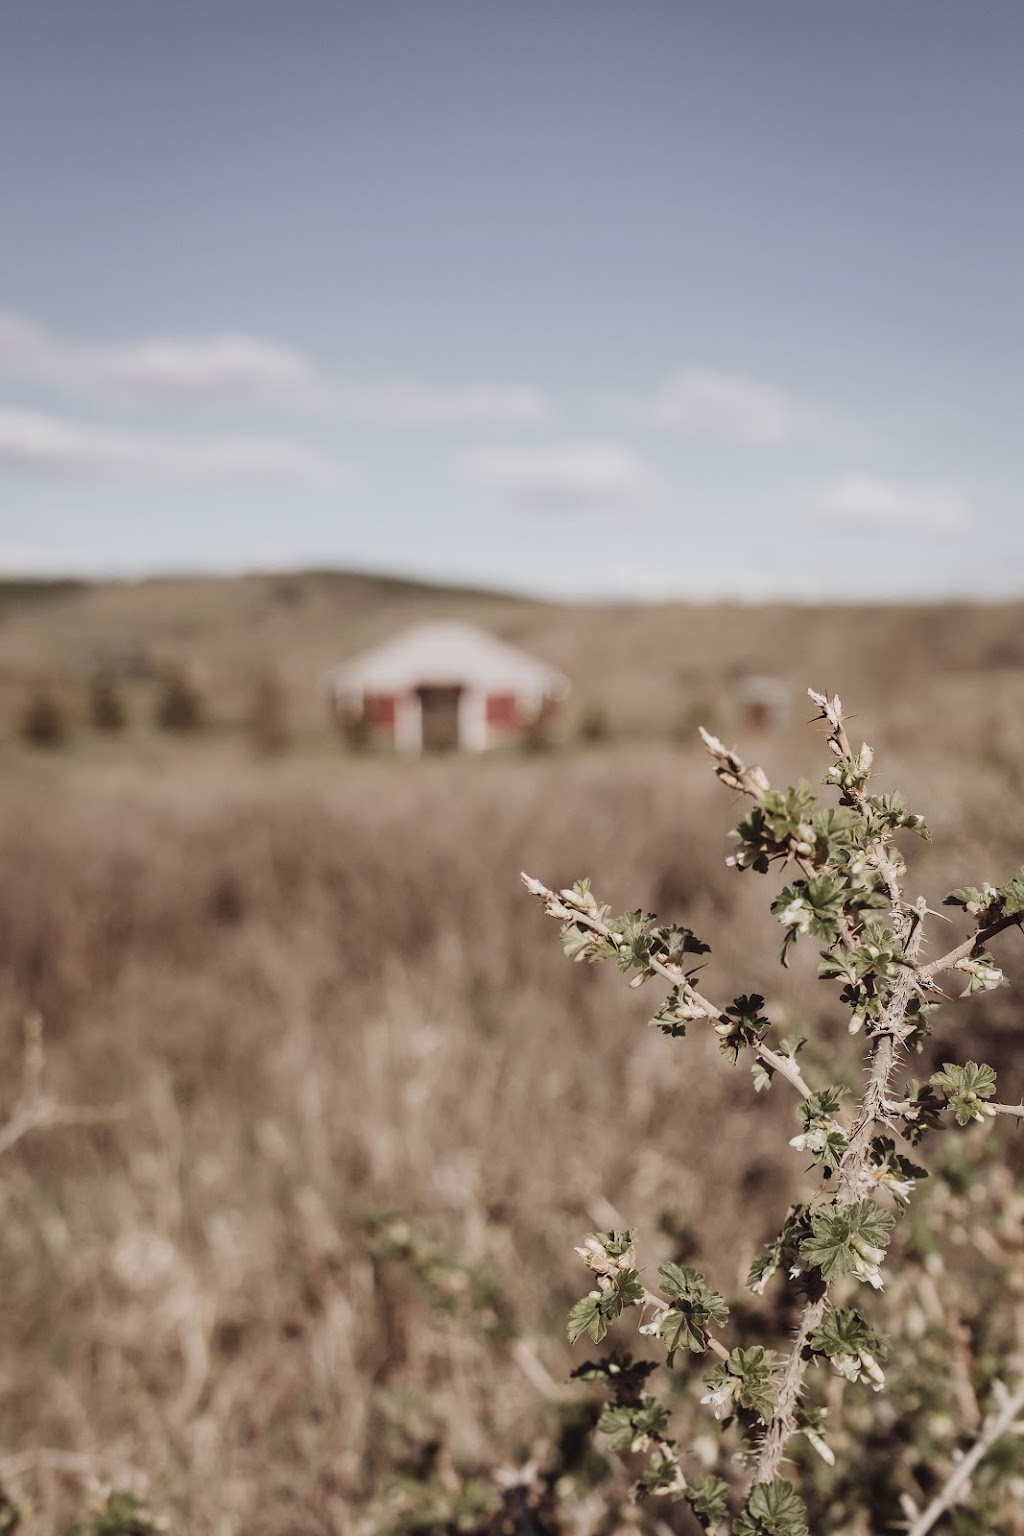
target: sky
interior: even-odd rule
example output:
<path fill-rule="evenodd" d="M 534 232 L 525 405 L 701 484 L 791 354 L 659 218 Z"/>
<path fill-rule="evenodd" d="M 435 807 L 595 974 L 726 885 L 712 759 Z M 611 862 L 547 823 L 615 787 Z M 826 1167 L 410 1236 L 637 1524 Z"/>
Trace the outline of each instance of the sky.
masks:
<path fill-rule="evenodd" d="M 0 13 L 0 572 L 94 575 L 334 566 L 563 596 L 623 599 L 992 595 L 1024 594 L 1024 434 L 1019 423 L 1024 367 L 1024 9 L 1014 1 L 628 0 L 206 0 L 202 7 L 134 0 L 35 0 Z"/>

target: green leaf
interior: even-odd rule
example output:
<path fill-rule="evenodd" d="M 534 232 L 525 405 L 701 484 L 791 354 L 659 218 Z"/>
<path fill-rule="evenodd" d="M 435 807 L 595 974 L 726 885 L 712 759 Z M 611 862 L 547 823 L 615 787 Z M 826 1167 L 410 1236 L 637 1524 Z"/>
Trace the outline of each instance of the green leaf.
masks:
<path fill-rule="evenodd" d="M 621 1405 L 609 1408 L 599 1417 L 597 1429 L 608 1437 L 610 1449 L 620 1451 L 644 1451 L 652 1439 L 660 1436 L 669 1423 L 668 1410 L 654 1397 L 645 1395 L 637 1406 Z"/>
<path fill-rule="evenodd" d="M 748 814 L 733 831 L 739 841 L 728 862 L 740 869 L 751 868 L 766 874 L 772 861 L 789 857 L 794 853 L 807 857 L 818 854 L 813 821 L 816 805 L 815 798 L 808 785 L 804 782 L 781 791 L 769 789 L 756 801 Z"/>
<path fill-rule="evenodd" d="M 841 1307 L 830 1312 L 809 1340 L 810 1348 L 816 1353 L 830 1357 L 840 1357 L 846 1355 L 857 1355 L 861 1349 L 867 1350 L 875 1357 L 884 1360 L 889 1349 L 886 1341 L 853 1307 Z"/>
<path fill-rule="evenodd" d="M 617 1402 L 639 1402 L 642 1388 L 647 1379 L 658 1366 L 652 1361 L 634 1361 L 629 1353 L 615 1351 L 596 1360 L 586 1361 L 570 1373 L 570 1379 L 590 1382 L 599 1381 L 605 1384 L 615 1395 Z"/>
<path fill-rule="evenodd" d="M 637 1269 L 628 1268 L 620 1271 L 613 1279 L 613 1286 L 617 1293 L 623 1307 L 637 1304 L 643 1301 L 645 1293 L 644 1287 L 640 1281 Z"/>
<path fill-rule="evenodd" d="M 665 1034 L 674 1037 L 681 1037 L 686 1035 L 686 1025 L 689 1015 L 684 1011 L 687 1006 L 683 986 L 674 986 L 649 1021 L 650 1025 L 657 1027 Z"/>
<path fill-rule="evenodd" d="M 847 1135 L 833 1120 L 846 1089 L 836 1086 L 830 1086 L 811 1095 L 800 1107 L 802 1131 L 790 1144 L 813 1155 L 829 1171 L 836 1170 L 848 1147 Z"/>
<path fill-rule="evenodd" d="M 628 1405 L 620 1405 L 605 1410 L 599 1418 L 597 1427 L 599 1431 L 608 1437 L 610 1450 L 625 1451 L 630 1449 L 634 1436 L 634 1408 Z"/>
<path fill-rule="evenodd" d="M 990 1099 L 996 1091 L 996 1074 L 989 1065 L 969 1061 L 962 1067 L 952 1063 L 944 1063 L 942 1070 L 932 1075 L 929 1083 L 945 1091 L 947 1107 L 953 1110 L 958 1123 L 964 1126 L 972 1120 L 983 1120 L 987 1117 L 982 1109 L 982 1101 Z"/>
<path fill-rule="evenodd" d="M 913 1163 L 897 1150 L 893 1138 L 877 1137 L 871 1142 L 872 1160 L 872 1169 L 879 1182 L 903 1204 L 908 1203 L 915 1184 L 928 1176 L 927 1170 Z"/>
<path fill-rule="evenodd" d="M 1010 880 L 997 888 L 997 894 L 1001 903 L 1003 916 L 1014 916 L 1024 914 L 1024 867 Z"/>
<path fill-rule="evenodd" d="M 809 1536 L 806 1520 L 806 1507 L 792 1485 L 782 1480 L 776 1480 L 769 1484 L 758 1484 L 752 1492 L 745 1511 L 738 1518 L 734 1525 L 734 1536 Z"/>
<path fill-rule="evenodd" d="M 665 1344 L 670 1357 L 681 1347 L 697 1354 L 703 1354 L 708 1346 L 708 1336 L 705 1330 L 695 1323 L 689 1312 L 682 1307 L 672 1306 L 661 1318 L 659 1334 Z"/>
<path fill-rule="evenodd" d="M 727 1361 L 718 1363 L 705 1373 L 703 1380 L 713 1390 L 704 1401 L 716 1402 L 719 1410 L 732 1405 L 756 1414 L 764 1424 L 769 1423 L 773 1412 L 781 1365 L 780 1357 L 776 1353 L 761 1346 L 754 1346 L 748 1349 L 733 1349 Z M 720 1411 L 716 1411 L 716 1418 L 721 1416 Z"/>
<path fill-rule="evenodd" d="M 570 1311 L 567 1326 L 568 1340 L 570 1345 L 574 1345 L 584 1333 L 588 1333 L 594 1343 L 600 1343 L 608 1332 L 608 1320 L 597 1298 L 588 1296 L 576 1303 Z"/>
<path fill-rule="evenodd" d="M 651 1453 L 648 1468 L 630 1488 L 630 1498 L 635 1501 L 648 1496 L 670 1496 L 679 1499 L 686 1491 L 686 1483 L 674 1453 L 660 1443 Z"/>
<path fill-rule="evenodd" d="M 609 1259 L 618 1260 L 625 1256 L 635 1244 L 636 1229 L 614 1229 L 606 1231 L 599 1231 L 588 1235 L 585 1241 L 587 1246 L 596 1243 Z"/>
<path fill-rule="evenodd" d="M 963 1067 L 952 1063 L 944 1063 L 942 1069 L 933 1075 L 929 1081 L 934 1085 L 942 1088 L 949 1092 L 970 1092 L 983 1099 L 991 1098 L 996 1090 L 996 1076 L 993 1068 L 989 1065 L 968 1061 Z"/>
<path fill-rule="evenodd" d="M 709 1475 L 693 1483 L 687 1493 L 687 1498 L 696 1516 L 706 1530 L 713 1528 L 726 1519 L 728 1514 L 728 1484 L 716 1476 Z"/>
<path fill-rule="evenodd" d="M 997 888 L 987 883 L 980 889 L 973 886 L 965 886 L 952 891 L 944 900 L 944 904 L 958 906 L 975 918 L 980 928 L 1002 916 L 1024 916 L 1024 867 L 1015 876 Z"/>
<path fill-rule="evenodd" d="M 917 1146 L 927 1133 L 941 1125 L 940 1117 L 942 1108 L 930 1084 L 922 1084 L 914 1078 L 905 1083 L 905 1098 L 913 1107 L 911 1113 L 905 1116 L 903 1134 L 908 1143 L 913 1146 Z"/>
<path fill-rule="evenodd" d="M 930 840 L 930 835 L 923 817 L 908 810 L 903 794 L 899 790 L 868 798 L 868 802 L 874 813 L 874 820 L 878 829 L 882 831 L 904 828 L 913 832 L 926 840 Z"/>
<path fill-rule="evenodd" d="M 800 1245 L 810 1231 L 807 1207 L 803 1205 L 794 1205 L 789 1208 L 781 1231 L 777 1237 L 765 1245 L 764 1251 L 752 1261 L 745 1284 L 756 1294 L 763 1294 L 770 1279 L 780 1269 L 791 1270 L 797 1262 Z"/>
<path fill-rule="evenodd" d="M 760 1011 L 764 1005 L 764 997 L 759 994 L 739 996 L 729 1004 L 713 1027 L 719 1038 L 719 1049 L 736 1064 L 740 1049 L 756 1045 L 763 1037 L 771 1023 Z"/>
<path fill-rule="evenodd" d="M 729 1310 L 722 1295 L 710 1289 L 701 1273 L 693 1269 L 670 1263 L 658 1268 L 663 1290 L 670 1303 L 668 1310 L 662 1315 L 659 1332 L 671 1357 L 678 1348 L 685 1348 L 694 1353 L 704 1353 L 708 1346 L 707 1324 L 713 1320 L 721 1326 L 728 1320 Z"/>
<path fill-rule="evenodd" d="M 770 1088 L 775 1070 L 758 1058 L 751 1065 L 753 1084 L 755 1092 L 760 1093 Z"/>
<path fill-rule="evenodd" d="M 877 1273 L 878 1258 L 875 1254 L 887 1247 L 894 1217 L 867 1198 L 847 1207 L 817 1206 L 810 1210 L 811 1235 L 802 1242 L 800 1249 L 802 1257 L 810 1264 L 820 1268 L 823 1278 L 828 1282 L 839 1275 L 853 1273 L 864 1279 Z"/>
<path fill-rule="evenodd" d="M 675 925 L 654 927 L 649 934 L 652 953 L 653 951 L 662 962 L 681 964 L 686 955 L 700 955 L 710 953 L 710 946 L 701 940 L 688 928 Z"/>
<path fill-rule="evenodd" d="M 996 893 L 990 886 L 986 893 L 974 886 L 966 886 L 955 889 L 943 899 L 943 904 L 960 907 L 971 915 L 980 915 L 995 897 Z"/>
<path fill-rule="evenodd" d="M 799 934 L 810 934 L 831 943 L 839 937 L 839 919 L 847 899 L 845 887 L 830 874 L 823 874 L 788 885 L 772 902 L 771 909 L 787 930 L 786 949 Z"/>

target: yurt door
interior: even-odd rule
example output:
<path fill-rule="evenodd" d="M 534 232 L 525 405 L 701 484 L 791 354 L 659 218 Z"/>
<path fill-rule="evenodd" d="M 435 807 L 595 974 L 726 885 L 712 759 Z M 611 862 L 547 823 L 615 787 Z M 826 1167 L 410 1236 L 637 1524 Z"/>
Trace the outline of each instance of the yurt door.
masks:
<path fill-rule="evenodd" d="M 459 748 L 459 702 L 462 691 L 461 686 L 424 686 L 417 689 L 422 711 L 422 746 L 424 751 L 449 751 Z"/>

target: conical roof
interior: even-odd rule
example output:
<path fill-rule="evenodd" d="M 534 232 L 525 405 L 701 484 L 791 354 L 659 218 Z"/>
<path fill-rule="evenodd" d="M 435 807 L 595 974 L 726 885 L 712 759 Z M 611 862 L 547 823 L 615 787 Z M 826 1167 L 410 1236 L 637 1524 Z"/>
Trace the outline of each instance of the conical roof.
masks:
<path fill-rule="evenodd" d="M 471 686 L 494 693 L 563 695 L 568 689 L 568 679 L 551 666 L 470 623 L 458 621 L 430 621 L 411 626 L 386 643 L 368 651 L 335 669 L 330 678 L 335 692 L 392 693 L 423 686 Z"/>

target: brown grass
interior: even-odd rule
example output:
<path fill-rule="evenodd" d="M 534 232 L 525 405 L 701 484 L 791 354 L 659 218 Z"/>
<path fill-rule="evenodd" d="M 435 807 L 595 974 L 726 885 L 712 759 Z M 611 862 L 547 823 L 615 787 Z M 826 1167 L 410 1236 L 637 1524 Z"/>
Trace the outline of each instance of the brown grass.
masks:
<path fill-rule="evenodd" d="M 724 1289 L 735 1290 L 757 1240 L 774 1230 L 801 1168 L 779 1171 L 776 1148 L 792 1131 L 792 1107 L 781 1090 L 754 1100 L 746 1070 L 729 1071 L 706 1033 L 675 1043 L 644 1027 L 652 1007 L 614 974 L 565 964 L 553 928 L 517 883 L 523 866 L 556 885 L 587 872 L 604 898 L 684 920 L 714 944 L 706 989 L 723 999 L 760 987 L 790 1033 L 824 1006 L 804 963 L 780 972 L 764 884 L 721 865 L 733 809 L 698 755 L 653 745 L 480 763 L 285 762 L 243 772 L 227 747 L 214 773 L 179 771 L 189 748 L 167 748 L 166 773 L 114 771 L 120 744 L 103 744 L 93 779 L 75 756 L 0 808 L 0 1078 L 16 1096 L 25 1018 L 38 1010 L 46 1026 L 49 1083 L 67 1103 L 124 1105 L 123 1119 L 28 1137 L 1 1163 L 0 1476 L 33 1502 L 32 1532 L 54 1531 L 79 1504 L 83 1471 L 124 1481 L 141 1472 L 191 1536 L 296 1536 L 388 1528 L 395 1468 L 407 1462 L 460 1470 L 522 1464 L 566 1421 L 564 1311 L 581 1287 L 571 1244 L 583 1230 L 621 1218 L 641 1227 L 647 1262 L 694 1255 Z M 989 677 L 990 694 L 951 674 L 879 718 L 885 786 L 905 785 L 937 834 L 915 857 L 914 875 L 933 901 L 956 883 L 1010 873 L 1024 857 L 1018 802 L 1021 756 L 1013 670 Z M 1022 1093 L 1014 994 L 945 1026 L 942 1038 L 1007 1068 L 1004 1097 Z M 760 742 L 773 775 L 806 771 L 818 746 L 804 731 Z M 931 688 L 947 707 L 928 714 Z"/>

